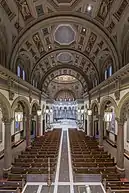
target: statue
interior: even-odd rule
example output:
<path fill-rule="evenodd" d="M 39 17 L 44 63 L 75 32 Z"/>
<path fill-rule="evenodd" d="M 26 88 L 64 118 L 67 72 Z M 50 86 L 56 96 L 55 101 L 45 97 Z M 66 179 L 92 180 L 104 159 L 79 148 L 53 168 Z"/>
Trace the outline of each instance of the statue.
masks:
<path fill-rule="evenodd" d="M 31 17 L 31 15 L 27 2 L 24 0 L 25 1 L 21 0 L 19 1 L 17 0 L 17 2 L 20 7 L 20 9 L 24 19 L 25 21 L 30 15 Z"/>
<path fill-rule="evenodd" d="M 110 7 L 113 1 L 114 0 L 107 0 L 109 1 L 105 0 L 104 0 L 101 5 L 99 15 L 100 13 L 100 16 L 104 19 L 105 19 L 107 15 L 109 10 L 110 10 Z"/>
<path fill-rule="evenodd" d="M 103 1 L 100 8 L 100 15 L 104 20 L 107 15 L 108 11 L 108 4 L 104 1 Z"/>
<path fill-rule="evenodd" d="M 38 34 L 35 34 L 33 37 L 33 39 L 40 53 L 42 53 L 44 51 L 40 38 Z"/>

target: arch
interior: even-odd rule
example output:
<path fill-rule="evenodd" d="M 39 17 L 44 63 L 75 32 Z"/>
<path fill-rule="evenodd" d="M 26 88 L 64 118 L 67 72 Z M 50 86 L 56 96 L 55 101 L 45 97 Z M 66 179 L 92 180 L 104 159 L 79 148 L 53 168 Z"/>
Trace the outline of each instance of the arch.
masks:
<path fill-rule="evenodd" d="M 15 42 L 11 53 L 10 58 L 11 63 L 10 64 L 10 69 L 14 63 L 16 58 L 15 58 L 17 54 L 17 50 L 18 46 L 17 47 L 17 42 L 20 42 L 20 45 L 23 40 L 25 35 L 29 37 L 29 33 L 26 32 L 30 31 L 27 29 L 31 29 L 31 33 L 34 32 L 35 27 L 36 29 L 40 27 L 38 26 L 44 26 L 49 23 L 49 24 L 62 21 L 63 22 L 64 20 L 70 22 L 70 21 L 74 23 L 75 23 L 76 20 L 78 23 L 82 23 L 88 26 L 93 29 L 93 28 L 96 29 L 97 33 L 101 35 L 104 39 L 108 40 L 109 44 L 109 46 L 111 49 L 112 54 L 115 60 L 114 66 L 115 65 L 116 65 L 118 70 L 121 63 L 122 62 L 120 53 L 117 48 L 112 37 L 111 37 L 109 32 L 106 30 L 104 28 L 98 21 L 91 19 L 93 18 L 88 17 L 85 15 L 76 13 L 66 12 L 60 12 L 54 13 L 56 12 L 49 14 L 46 16 L 41 17 L 36 20 L 36 21 L 31 23 L 31 25 L 26 26 L 26 28 L 19 34 L 19 38 L 17 38 Z"/>
<path fill-rule="evenodd" d="M 91 105 L 91 109 L 92 107 L 93 109 L 96 104 L 98 108 L 98 104 L 97 100 L 93 100 L 95 101 L 92 101 Z"/>
<path fill-rule="evenodd" d="M 49 51 L 50 52 L 45 52 L 45 54 L 40 57 L 39 60 L 36 61 L 35 65 L 34 65 L 32 70 L 31 77 L 32 77 L 34 72 L 35 72 L 36 67 L 41 63 L 43 62 L 43 60 L 47 58 L 51 55 L 55 53 L 58 54 L 56 53 L 65 52 L 69 52 L 73 54 L 73 53 L 82 56 L 80 57 L 84 57 L 86 60 L 87 61 L 91 64 L 94 69 L 95 73 L 96 71 L 98 81 L 100 80 L 99 73 L 96 66 L 92 60 L 91 60 L 89 56 L 84 53 L 83 53 L 79 50 L 75 50 L 74 48 L 66 47 L 68 48 L 63 48 L 59 47 L 61 48 L 55 48 Z M 73 66 L 75 65 L 73 64 L 72 64 Z"/>
<path fill-rule="evenodd" d="M 47 83 L 48 85 L 48 81 L 50 82 L 49 78 L 48 78 L 50 74 L 51 74 L 57 71 L 58 70 L 66 69 L 64 70 L 68 69 L 66 70 L 72 70 L 76 72 L 76 73 L 81 75 L 82 78 L 81 79 L 83 78 L 83 83 L 83 87 L 86 87 L 84 86 L 86 83 L 87 89 L 90 88 L 91 88 L 91 84 L 89 83 L 88 79 L 83 71 L 81 70 L 77 67 L 75 67 L 71 65 L 60 65 L 56 66 L 50 69 L 45 75 L 42 79 L 41 82 L 40 88 L 41 90 L 43 85 L 41 84 L 46 82 L 44 81 L 48 79 Z M 79 80 L 81 83 L 82 85 L 82 82 Z M 75 78 L 79 79 L 76 77 L 75 77 Z M 90 84 L 87 84 L 88 83 Z"/>
<path fill-rule="evenodd" d="M 39 102 L 37 100 L 33 100 L 31 104 L 30 105 L 30 112 L 32 112 L 33 105 L 35 105 L 35 103 L 38 107 L 39 106 Z"/>
<path fill-rule="evenodd" d="M 5 120 L 9 120 L 14 117 L 12 117 L 12 112 L 10 104 L 6 97 L 1 93 L 0 94 L 0 106 L 2 110 L 3 118 Z"/>
<path fill-rule="evenodd" d="M 100 103 L 100 115 L 103 116 L 104 114 L 105 106 L 108 101 L 110 101 L 115 110 L 115 114 L 117 118 L 118 114 L 118 107 L 114 99 L 110 96 L 105 96 L 107 97 L 103 97 L 101 102 Z"/>
<path fill-rule="evenodd" d="M 128 107 L 129 103 L 129 93 L 128 93 L 124 95 L 120 101 L 118 105 L 118 118 L 122 119 L 126 119 L 125 114 L 126 116 L 126 111 L 125 111 L 129 106 Z"/>
<path fill-rule="evenodd" d="M 109 58 L 108 56 L 104 62 L 103 61 L 102 71 L 102 75 L 101 75 L 103 78 L 105 70 L 108 69 L 109 66 L 112 66 L 112 74 L 114 72 L 114 68 L 112 59 L 109 55 Z"/>
<path fill-rule="evenodd" d="M 18 102 L 20 102 L 23 107 L 23 110 L 25 114 L 29 115 L 30 113 L 30 106 L 29 102 L 26 98 L 22 96 L 18 96 L 14 101 L 12 104 L 11 108 L 13 113 L 14 113 L 15 108 L 16 109 Z"/>
<path fill-rule="evenodd" d="M 94 100 L 91 105 L 92 112 L 94 112 L 92 114 L 94 117 L 95 113 L 95 107 L 97 107 L 97 113 L 98 115 L 98 110 L 99 108 L 97 100 Z"/>
<path fill-rule="evenodd" d="M 87 85 L 87 81 L 89 80 L 86 80 L 86 76 L 84 79 L 84 73 L 82 73 L 78 71 L 77 72 L 77 68 L 75 69 L 68 65 L 65 65 L 65 67 L 62 66 L 64 65 L 60 66 L 50 69 L 48 73 L 46 72 L 45 76 L 41 79 L 43 80 L 40 82 L 44 84 L 41 84 L 41 88 L 43 87 L 47 88 L 52 80 L 57 77 L 63 75 L 69 75 L 74 77 L 75 78 L 82 84 L 82 85 L 84 89 Z"/>

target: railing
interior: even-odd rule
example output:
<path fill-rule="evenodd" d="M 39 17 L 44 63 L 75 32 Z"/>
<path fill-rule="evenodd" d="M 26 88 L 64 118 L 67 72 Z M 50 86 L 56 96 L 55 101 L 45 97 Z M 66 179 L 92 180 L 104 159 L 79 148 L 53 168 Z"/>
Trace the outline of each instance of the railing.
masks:
<path fill-rule="evenodd" d="M 129 189 L 122 189 L 124 190 L 120 189 L 118 190 L 117 188 L 116 190 L 114 189 L 112 190 L 110 186 L 107 191 L 107 193 L 113 193 L 122 192 L 120 193 L 125 192 L 123 193 L 128 192 L 129 192 Z"/>
<path fill-rule="evenodd" d="M 114 189 L 112 190 L 110 186 L 108 189 L 107 189 L 106 185 L 106 178 L 105 180 L 104 178 L 102 183 L 105 190 L 106 191 L 107 190 L 107 192 L 108 193 L 113 193 L 122 192 L 120 193 L 124 192 L 125 193 L 125 192 L 129 192 L 129 189 Z"/>
<path fill-rule="evenodd" d="M 16 190 L 12 189 L 13 190 L 3 190 L 5 189 L 2 190 L 1 188 L 0 192 L 3 193 L 20 193 L 21 192 L 19 186 Z"/>

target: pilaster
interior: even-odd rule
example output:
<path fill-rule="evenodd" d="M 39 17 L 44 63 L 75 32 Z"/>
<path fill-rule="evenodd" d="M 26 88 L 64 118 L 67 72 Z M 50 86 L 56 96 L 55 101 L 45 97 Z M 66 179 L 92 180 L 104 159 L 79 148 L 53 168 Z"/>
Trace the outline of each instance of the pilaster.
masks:
<path fill-rule="evenodd" d="M 26 132 L 26 148 L 30 148 L 31 144 L 31 121 L 32 117 L 31 114 L 27 116 L 27 120 L 26 125 L 27 123 Z"/>
<path fill-rule="evenodd" d="M 4 164 L 3 173 L 3 177 L 6 178 L 8 177 L 8 174 L 12 167 L 11 162 L 12 164 L 12 153 L 11 138 L 11 128 L 12 120 L 14 119 L 3 119 L 5 127 L 5 133 L 4 148 Z"/>
<path fill-rule="evenodd" d="M 103 148 L 103 116 L 102 115 L 98 115 L 99 120 L 98 121 L 99 137 L 99 147 L 102 148 Z"/>
<path fill-rule="evenodd" d="M 121 177 L 124 177 L 125 176 L 124 161 L 124 120 L 116 119 L 117 121 L 118 126 L 117 141 L 117 166 L 116 166 L 119 173 L 120 173 Z"/>

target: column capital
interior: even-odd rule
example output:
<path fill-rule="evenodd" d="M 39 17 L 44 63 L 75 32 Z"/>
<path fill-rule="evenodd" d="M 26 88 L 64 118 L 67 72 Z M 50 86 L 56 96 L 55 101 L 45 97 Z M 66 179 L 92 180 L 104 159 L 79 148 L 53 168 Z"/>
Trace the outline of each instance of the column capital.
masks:
<path fill-rule="evenodd" d="M 103 115 L 99 114 L 95 116 L 97 117 L 97 118 L 102 120 L 104 117 Z"/>
<path fill-rule="evenodd" d="M 119 118 L 115 118 L 116 122 L 117 120 L 118 125 L 123 126 L 125 121 L 126 121 L 126 117 L 125 119 L 123 118 L 124 119 Z"/>
<path fill-rule="evenodd" d="M 14 119 L 15 118 L 9 118 L 3 117 L 2 122 L 3 120 L 4 124 L 7 124 L 5 125 L 10 124 L 11 124 Z"/>
<path fill-rule="evenodd" d="M 32 118 L 32 114 L 26 114 L 26 118 L 32 119 L 30 118 Z"/>

